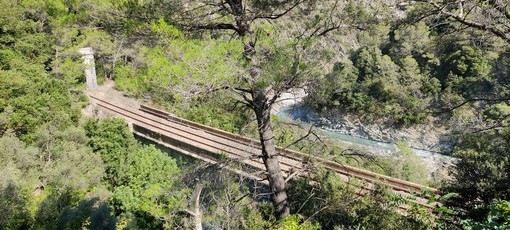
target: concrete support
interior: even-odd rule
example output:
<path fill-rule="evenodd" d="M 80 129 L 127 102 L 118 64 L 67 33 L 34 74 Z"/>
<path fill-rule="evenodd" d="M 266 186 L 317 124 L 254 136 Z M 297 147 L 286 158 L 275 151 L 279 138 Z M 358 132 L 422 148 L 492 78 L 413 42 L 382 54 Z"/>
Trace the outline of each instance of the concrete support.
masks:
<path fill-rule="evenodd" d="M 79 53 L 83 55 L 82 58 L 84 60 L 85 70 L 86 83 L 87 89 L 92 90 L 96 88 L 97 88 L 97 79 L 95 67 L 94 54 L 93 49 L 90 47 L 86 47 L 84 48 L 80 48 Z"/>

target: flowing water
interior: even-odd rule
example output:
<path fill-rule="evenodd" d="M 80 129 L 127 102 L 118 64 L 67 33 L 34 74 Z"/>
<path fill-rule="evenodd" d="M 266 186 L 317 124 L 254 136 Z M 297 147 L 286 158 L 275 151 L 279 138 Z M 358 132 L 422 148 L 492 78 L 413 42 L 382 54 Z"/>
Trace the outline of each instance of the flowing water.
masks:
<path fill-rule="evenodd" d="M 308 108 L 302 106 L 296 105 L 289 105 L 279 109 L 277 115 L 280 120 L 286 121 L 301 122 L 311 124 L 317 124 L 320 122 L 320 118 L 318 114 L 314 111 Z M 358 145 L 363 146 L 371 147 L 391 152 L 397 151 L 397 148 L 395 144 L 381 141 L 371 140 L 366 138 L 354 136 L 342 133 L 341 132 L 326 128 L 318 128 L 324 133 L 329 136 L 339 140 L 345 142 Z M 442 158 L 446 160 L 452 158 L 447 156 L 439 154 L 438 153 L 421 149 L 412 148 L 414 153 L 418 156 L 425 158 L 435 157 Z"/>

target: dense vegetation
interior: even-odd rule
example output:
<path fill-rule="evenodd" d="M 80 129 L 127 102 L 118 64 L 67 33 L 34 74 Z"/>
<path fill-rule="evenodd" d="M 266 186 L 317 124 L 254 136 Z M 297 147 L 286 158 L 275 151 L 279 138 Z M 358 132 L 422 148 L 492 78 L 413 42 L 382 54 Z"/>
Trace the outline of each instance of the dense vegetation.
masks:
<path fill-rule="evenodd" d="M 510 102 L 509 98 L 510 86 L 510 6 L 504 1 L 465 1 L 459 6 L 456 1 L 421 1 L 395 9 L 381 3 L 321 1 L 221 1 L 203 1 L 129 0 L 24 0 L 20 1 L 0 0 L 0 229 L 186 229 L 193 228 L 192 195 L 203 188 L 200 207 L 204 227 L 228 229 L 427 229 L 431 228 L 504 229 L 510 227 Z M 364 116 L 368 121 L 388 120 L 398 125 L 439 122 L 462 132 L 451 154 L 458 158 L 452 180 L 440 184 L 444 196 L 436 197 L 446 205 L 436 211 L 437 218 L 419 207 L 412 207 L 407 216 L 396 212 L 396 208 L 407 201 L 389 194 L 384 187 L 378 188 L 369 196 L 360 198 L 353 189 L 325 170 L 318 169 L 308 177 L 291 181 L 287 186 L 289 217 L 278 220 L 268 192 L 241 177 L 217 171 L 225 169 L 199 164 L 181 166 L 156 147 L 139 143 L 120 119 L 97 119 L 82 117 L 81 109 L 88 104 L 84 91 L 84 78 L 77 49 L 92 46 L 96 52 L 96 68 L 101 82 L 108 78 L 115 80 L 116 88 L 132 96 L 146 98 L 180 116 L 229 131 L 257 137 L 263 124 L 276 136 L 275 141 L 283 146 L 290 144 L 306 131 L 276 123 L 277 119 L 266 114 L 268 107 L 261 106 L 256 99 L 271 101 L 271 93 L 278 94 L 291 87 L 306 87 L 308 94 L 306 103 L 319 112 L 340 111 Z M 404 143 L 400 143 L 401 154 L 397 163 L 374 157 L 342 154 L 339 146 L 317 147 L 317 139 L 309 138 L 293 145 L 303 150 L 413 181 L 427 182 L 420 170 L 424 167 L 412 157 Z M 245 7 L 236 8 L 234 2 L 244 3 Z"/>
<path fill-rule="evenodd" d="M 386 117 L 398 124 L 409 125 L 426 121 L 427 116 L 457 105 L 468 99 L 479 98 L 495 95 L 504 97 L 507 93 L 505 89 L 507 72 L 493 71 L 497 67 L 506 65 L 507 53 L 504 49 L 485 40 L 481 46 L 471 39 L 469 34 L 438 31 L 422 21 L 415 24 L 396 24 L 393 28 L 383 25 L 375 25 L 371 32 L 363 32 L 358 35 L 360 46 L 336 64 L 331 72 L 315 85 L 311 95 L 308 99 L 310 104 L 319 109 L 341 109 L 352 112 L 369 114 Z M 480 115 L 475 112 L 479 107 L 474 105 L 470 108 L 461 108 L 466 111 L 457 110 L 454 118 L 458 119 L 461 125 L 477 119 Z M 496 116 L 505 114 L 497 114 L 501 109 L 509 106 L 503 101 L 501 104 L 480 106 L 487 116 L 492 110 Z"/>

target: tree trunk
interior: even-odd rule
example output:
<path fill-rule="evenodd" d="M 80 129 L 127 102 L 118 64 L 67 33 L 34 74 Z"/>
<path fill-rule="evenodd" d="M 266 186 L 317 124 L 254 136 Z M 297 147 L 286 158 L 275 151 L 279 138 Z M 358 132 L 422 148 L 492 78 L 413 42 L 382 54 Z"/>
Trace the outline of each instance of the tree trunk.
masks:
<path fill-rule="evenodd" d="M 189 206 L 191 206 L 187 212 L 193 217 L 194 222 L 195 230 L 202 230 L 202 221 L 201 217 L 202 217 L 200 209 L 200 197 L 202 190 L 204 186 L 201 182 L 195 188 L 195 189 L 192 195 L 192 201 L 191 199 L 192 204 Z"/>
<path fill-rule="evenodd" d="M 282 219 L 288 216 L 290 212 L 288 204 L 285 182 L 274 143 L 272 138 L 274 138 L 270 121 L 270 114 L 271 106 L 268 102 L 267 94 L 269 90 L 253 90 L 253 103 L 255 106 L 255 110 L 258 126 L 258 130 L 262 148 L 262 158 L 268 173 L 268 179 L 271 192 L 271 197 L 275 211 L 275 215 L 277 219 Z"/>

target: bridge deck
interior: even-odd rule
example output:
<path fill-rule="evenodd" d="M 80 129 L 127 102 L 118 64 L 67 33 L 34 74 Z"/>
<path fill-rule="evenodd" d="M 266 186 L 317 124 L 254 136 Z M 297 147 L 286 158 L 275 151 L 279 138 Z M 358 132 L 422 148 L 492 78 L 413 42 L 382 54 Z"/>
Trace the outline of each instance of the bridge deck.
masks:
<path fill-rule="evenodd" d="M 93 103 L 110 114 L 124 119 L 133 126 L 133 131 L 148 138 L 166 143 L 188 153 L 194 157 L 214 163 L 218 163 L 220 156 L 243 163 L 253 169 L 249 172 L 241 172 L 254 179 L 264 180 L 263 174 L 253 174 L 253 172 L 265 172 L 265 167 L 260 158 L 260 142 L 195 123 L 172 115 L 163 111 L 140 105 L 131 106 L 120 103 L 114 103 L 98 95 L 89 95 Z M 350 178 L 354 178 L 369 182 L 363 186 L 362 190 L 372 190 L 374 183 L 385 184 L 399 194 L 405 197 L 413 196 L 412 193 L 419 193 L 423 190 L 436 191 L 435 189 L 353 167 L 340 164 L 302 153 L 290 150 L 278 148 L 280 164 L 286 178 L 292 174 L 306 173 L 306 159 L 312 159 L 327 168 L 338 173 L 344 181 L 350 182 Z M 416 198 L 416 203 L 427 207 L 431 206 L 426 198 Z"/>

